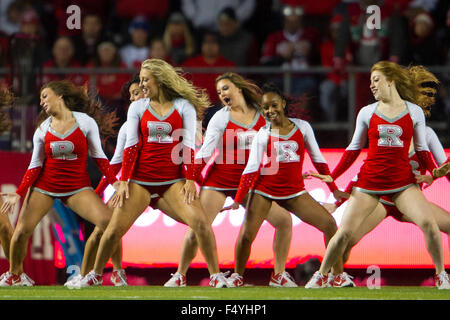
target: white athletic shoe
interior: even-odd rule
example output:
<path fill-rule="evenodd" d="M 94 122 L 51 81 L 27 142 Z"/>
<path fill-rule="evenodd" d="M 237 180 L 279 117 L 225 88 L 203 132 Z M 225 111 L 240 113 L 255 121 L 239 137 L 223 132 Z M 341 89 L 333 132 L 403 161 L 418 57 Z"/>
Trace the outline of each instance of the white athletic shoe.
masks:
<path fill-rule="evenodd" d="M 35 282 L 27 275 L 24 273 L 23 272 L 20 276 L 21 282 L 20 286 L 34 286 Z"/>
<path fill-rule="evenodd" d="M 325 288 L 330 286 L 328 283 L 328 275 L 323 275 L 318 271 L 316 271 L 312 277 L 305 286 L 305 288 L 309 289 L 312 288 Z"/>
<path fill-rule="evenodd" d="M 1 282 L 4 278 L 9 276 L 10 275 L 9 271 L 7 271 L 0 276 L 0 280 Z"/>
<path fill-rule="evenodd" d="M 103 282 L 103 280 L 102 275 L 96 274 L 94 270 L 92 270 L 76 284 L 75 288 L 79 289 L 80 288 L 90 287 L 95 286 L 101 286 Z"/>
<path fill-rule="evenodd" d="M 334 280 L 334 276 L 330 271 L 328 274 L 328 280 L 327 280 L 330 287 L 334 286 L 333 285 Z"/>
<path fill-rule="evenodd" d="M 332 283 L 331 281 L 331 286 L 334 287 L 356 287 L 355 283 L 352 281 L 353 277 L 349 275 L 345 272 L 341 273 L 341 274 L 334 276 Z M 330 284 L 330 281 L 327 282 Z"/>
<path fill-rule="evenodd" d="M 273 272 L 272 272 L 269 284 L 269 286 L 274 287 L 298 287 L 298 286 L 293 278 L 288 272 L 284 271 L 283 272 L 276 274 L 275 276 Z"/>
<path fill-rule="evenodd" d="M 442 272 L 434 277 L 435 279 L 436 287 L 441 290 L 441 289 L 445 289 L 449 290 L 450 288 L 450 278 L 448 273 L 445 272 L 447 271 L 442 271 Z"/>
<path fill-rule="evenodd" d="M 171 273 L 171 277 L 164 285 L 164 287 L 186 287 L 187 283 L 186 280 L 186 276 L 178 272 L 174 273 L 176 274 Z"/>
<path fill-rule="evenodd" d="M 6 273 L 5 273 L 1 281 L 0 282 L 0 287 L 20 286 L 21 286 L 21 277 L 18 275 L 16 275 L 8 272 Z"/>
<path fill-rule="evenodd" d="M 80 274 L 78 274 L 71 277 L 65 282 L 64 286 L 70 289 L 72 289 L 77 288 L 78 284 L 83 278 L 84 277 Z"/>
<path fill-rule="evenodd" d="M 110 279 L 114 286 L 128 286 L 128 284 L 126 274 L 124 269 L 119 269 L 121 270 L 115 270 L 113 271 Z"/>
<path fill-rule="evenodd" d="M 210 287 L 219 288 L 227 288 L 228 286 L 226 275 L 226 274 L 220 272 L 210 276 L 210 280 L 209 285 Z"/>
<path fill-rule="evenodd" d="M 244 281 L 243 276 L 242 276 L 237 273 L 233 273 L 227 280 L 227 285 L 229 288 L 236 287 L 240 287 L 244 286 Z"/>

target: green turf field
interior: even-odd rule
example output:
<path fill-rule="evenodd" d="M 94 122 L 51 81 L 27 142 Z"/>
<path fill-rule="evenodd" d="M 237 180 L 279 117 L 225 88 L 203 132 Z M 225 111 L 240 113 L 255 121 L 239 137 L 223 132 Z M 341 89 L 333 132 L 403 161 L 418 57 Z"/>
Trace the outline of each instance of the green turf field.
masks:
<path fill-rule="evenodd" d="M 433 287 L 392 287 L 388 286 L 377 289 L 369 289 L 365 287 L 347 288 L 309 289 L 299 288 L 273 288 L 265 286 L 257 286 L 237 288 L 226 288 L 220 289 L 196 286 L 190 286 L 183 288 L 167 288 L 160 286 L 133 286 L 122 288 L 107 286 L 88 288 L 76 290 L 70 290 L 62 286 L 36 286 L 34 287 L 22 287 L 0 288 L 0 300 L 194 300 L 323 300 L 444 300 L 450 300 L 450 290 L 439 290 Z"/>

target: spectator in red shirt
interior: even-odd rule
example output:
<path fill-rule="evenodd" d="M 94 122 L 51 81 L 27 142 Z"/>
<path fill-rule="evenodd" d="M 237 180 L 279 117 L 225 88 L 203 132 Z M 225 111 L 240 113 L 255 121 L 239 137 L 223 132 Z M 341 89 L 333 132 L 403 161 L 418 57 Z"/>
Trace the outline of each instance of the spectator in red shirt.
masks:
<path fill-rule="evenodd" d="M 43 65 L 44 72 L 46 68 L 78 68 L 82 67 L 81 63 L 74 58 L 74 54 L 75 50 L 72 40 L 67 36 L 59 36 L 55 41 L 52 50 L 52 58 L 45 62 Z M 51 81 L 56 80 L 69 79 L 77 85 L 81 85 L 85 84 L 88 79 L 88 76 L 79 74 L 75 74 L 69 71 L 68 73 L 60 74 L 52 74 L 44 73 L 43 77 L 43 85 Z"/>
<path fill-rule="evenodd" d="M 188 68 L 203 68 L 226 67 L 235 67 L 235 64 L 220 55 L 219 47 L 218 36 L 215 32 L 205 32 L 201 44 L 201 54 L 187 60 L 182 66 Z M 221 73 L 213 72 L 215 73 L 192 73 L 192 81 L 195 86 L 206 89 L 213 106 L 219 102 L 216 90 L 215 80 Z"/>
<path fill-rule="evenodd" d="M 332 122 L 337 120 L 340 113 L 338 109 L 342 101 L 344 101 L 348 93 L 348 87 L 347 83 L 348 75 L 334 71 L 327 74 L 326 78 L 321 82 L 319 87 L 320 91 L 320 107 L 323 112 L 322 117 L 323 120 Z M 338 14 L 333 17 L 330 21 L 328 37 L 321 45 L 321 49 L 320 53 L 322 65 L 325 67 L 333 67 L 333 60 L 337 30 L 343 18 L 342 15 Z M 350 64 L 352 60 L 352 56 L 350 48 L 348 46 L 345 57 L 346 64 Z"/>
<path fill-rule="evenodd" d="M 284 25 L 282 30 L 276 31 L 268 35 L 263 47 L 263 54 L 261 60 L 261 64 L 272 65 L 279 65 L 295 69 L 304 69 L 311 65 L 319 63 L 317 60 L 319 43 L 319 34 L 316 29 L 309 27 L 304 27 L 302 19 L 304 12 L 302 7 L 290 7 L 288 6 L 283 9 L 284 21 Z"/>
<path fill-rule="evenodd" d="M 163 40 L 172 60 L 174 64 L 179 65 L 183 64 L 186 59 L 192 57 L 195 53 L 195 41 L 189 26 L 184 16 L 179 12 L 175 12 L 169 17 L 163 36 Z"/>
<path fill-rule="evenodd" d="M 333 60 L 334 68 L 340 72 L 345 72 L 345 56 L 348 45 L 350 46 L 353 54 L 353 65 L 358 66 L 366 67 L 368 71 L 372 65 L 381 60 L 388 60 L 400 63 L 404 58 L 407 45 L 407 34 L 405 31 L 406 27 L 399 11 L 385 4 L 380 0 L 362 0 L 358 1 L 353 1 L 343 2 L 336 7 L 336 12 L 343 14 L 343 20 L 339 27 L 335 45 L 334 56 Z M 365 90 L 370 84 L 370 72 L 355 73 L 355 82 L 356 86 L 355 95 L 355 115 L 364 106 L 374 101 L 373 96 L 370 90 Z M 369 5 L 378 5 L 380 8 L 380 24 L 379 28 L 372 28 L 366 23 L 371 15 L 366 12 Z"/>
<path fill-rule="evenodd" d="M 19 30 L 6 39 L 7 45 L 1 45 L 5 48 L 6 66 L 11 68 L 7 75 L 5 75 L 5 83 L 10 85 L 15 92 L 22 92 L 25 87 L 29 94 L 33 93 L 41 85 L 35 79 L 40 79 L 39 74 L 41 63 L 47 58 L 49 54 L 46 44 L 46 39 L 40 24 L 40 20 L 35 10 L 29 6 L 26 6 L 25 10 L 22 12 L 19 20 L 20 26 Z M 24 86 L 24 81 L 29 83 Z"/>
<path fill-rule="evenodd" d="M 303 18 L 304 12 L 302 7 L 298 6 L 293 7 L 289 6 L 285 6 L 282 11 L 284 18 L 283 29 L 269 34 L 263 46 L 263 50 L 261 60 L 261 64 L 265 65 L 278 66 L 292 71 L 308 69 L 311 65 L 316 65 L 320 62 L 319 58 L 320 36 L 318 31 L 314 28 L 303 26 Z M 290 91 L 286 93 L 299 96 L 302 95 L 312 96 L 316 95 L 317 87 L 317 81 L 313 75 L 305 73 L 297 74 L 293 73 Z M 282 79 L 278 78 L 272 78 L 268 81 L 272 81 L 282 88 Z M 284 90 L 288 91 L 286 87 Z"/>
<path fill-rule="evenodd" d="M 425 11 L 416 13 L 410 20 L 409 25 L 409 51 L 408 49 L 409 57 L 409 63 L 414 64 L 429 65 L 442 64 L 443 62 L 439 54 L 439 46 L 437 34 L 435 28 L 435 22 L 431 14 Z"/>
<path fill-rule="evenodd" d="M 110 105 L 117 100 L 121 100 L 121 87 L 127 82 L 129 75 L 125 73 L 101 73 L 96 76 L 96 86 L 99 96 L 104 100 L 106 105 Z M 110 41 L 103 41 L 98 45 L 96 57 L 86 66 L 88 67 L 101 69 L 104 68 L 121 68 L 125 69 L 126 65 L 122 62 L 115 44 Z"/>
<path fill-rule="evenodd" d="M 32 9 L 27 9 L 22 15 L 20 19 L 20 32 L 27 35 L 31 37 L 35 37 L 40 36 L 41 32 L 40 31 L 40 23 L 39 18 L 36 12 Z"/>
<path fill-rule="evenodd" d="M 121 91 L 123 86 L 128 80 L 130 76 L 128 73 L 100 73 L 96 75 L 96 81 L 95 85 L 97 90 L 97 93 L 102 102 L 102 104 L 107 112 L 116 111 L 116 115 L 119 119 L 122 122 L 126 120 L 126 110 Z M 113 68 L 126 69 L 126 65 L 121 60 L 117 47 L 113 41 L 105 40 L 98 45 L 97 50 L 97 54 L 91 63 L 87 64 L 87 67 L 100 69 Z"/>

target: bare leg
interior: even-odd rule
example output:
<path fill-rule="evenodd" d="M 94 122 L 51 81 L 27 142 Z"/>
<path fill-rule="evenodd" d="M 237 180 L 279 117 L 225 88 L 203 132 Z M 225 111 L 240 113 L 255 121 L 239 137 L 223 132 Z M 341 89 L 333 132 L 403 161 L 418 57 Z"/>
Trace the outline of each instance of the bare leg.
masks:
<path fill-rule="evenodd" d="M 90 271 L 92 270 L 95 262 L 97 252 L 103 232 L 96 226 L 94 230 L 86 242 L 81 269 L 81 275 L 84 276 Z M 123 253 L 122 245 L 122 241 L 120 240 L 115 249 L 111 257 L 111 261 L 113 265 L 114 270 L 122 269 L 122 251 Z"/>
<path fill-rule="evenodd" d="M 328 243 L 326 252 L 319 271 L 323 275 L 327 275 L 332 266 L 336 264 L 342 257 L 345 250 L 353 234 L 369 214 L 375 209 L 379 202 L 377 197 L 354 190 L 351 195 L 344 213 L 342 221 L 338 230 Z"/>
<path fill-rule="evenodd" d="M 81 274 L 83 277 L 92 269 L 95 262 L 97 251 L 103 232 L 96 226 L 94 230 L 86 241 L 83 256 L 81 268 Z"/>
<path fill-rule="evenodd" d="M 294 198 L 287 200 L 282 204 L 285 208 L 297 216 L 303 221 L 315 227 L 323 232 L 325 245 L 327 246 L 330 240 L 337 231 L 337 225 L 330 213 L 307 193 Z M 334 263 L 333 274 L 339 274 L 343 272 L 343 264 L 341 259 L 339 259 Z"/>
<path fill-rule="evenodd" d="M 6 257 L 7 257 L 8 261 L 10 257 L 10 244 L 13 233 L 13 229 L 11 223 L 10 223 L 8 215 L 4 214 L 0 214 L 0 242 Z M 2 201 L 0 197 L 0 206 L 2 205 Z"/>
<path fill-rule="evenodd" d="M 423 231 L 427 248 L 432 258 L 437 274 L 441 273 L 444 269 L 442 246 L 442 238 L 437 224 L 432 213 L 431 216 L 429 213 L 434 211 L 434 210 L 417 186 L 413 186 L 399 193 L 394 199 L 394 201 L 397 207 L 405 216 L 419 227 Z"/>
<path fill-rule="evenodd" d="M 225 201 L 226 197 L 222 192 L 207 189 L 203 189 L 200 194 L 200 201 L 208 220 L 208 223 L 211 225 L 218 213 L 222 208 Z M 186 275 L 188 269 L 190 264 L 195 257 L 197 253 L 198 249 L 198 245 L 196 237 L 194 232 L 190 227 L 186 233 L 183 241 L 179 265 L 177 271 L 181 274 Z"/>
<path fill-rule="evenodd" d="M 194 231 L 200 248 L 208 266 L 208 269 L 211 275 L 218 273 L 220 271 L 218 263 L 216 241 L 211 225 L 208 220 L 207 216 L 202 207 L 199 199 L 195 199 L 191 204 L 186 204 L 180 194 L 182 188 L 185 182 L 181 181 L 173 184 L 163 195 L 163 199 L 167 201 L 180 218 Z M 170 217 L 170 213 L 167 213 Z"/>
<path fill-rule="evenodd" d="M 53 203 L 53 198 L 36 191 L 31 191 L 28 201 L 25 208 L 21 213 L 18 220 L 16 228 L 13 233 L 11 240 L 10 251 L 10 273 L 17 275 L 23 273 L 23 262 L 27 253 L 27 247 L 29 239 L 36 226 L 52 207 Z"/>
<path fill-rule="evenodd" d="M 251 246 L 259 230 L 261 225 L 268 215 L 272 201 L 258 194 L 253 194 L 251 201 L 246 211 L 245 218 L 240 230 L 235 249 L 235 272 L 241 275 L 243 275 L 251 250 Z"/>
<path fill-rule="evenodd" d="M 98 226 L 94 230 L 86 242 L 82 264 L 81 271 L 81 275 L 84 276 L 90 271 L 92 270 L 95 262 L 97 252 L 103 232 Z M 119 242 L 111 257 L 111 260 L 113 265 L 113 269 L 116 270 L 122 269 L 122 258 L 123 254 L 122 241 Z M 112 217 L 113 208 L 108 201 L 107 206 L 111 213 Z"/>
<path fill-rule="evenodd" d="M 433 203 L 430 203 L 431 206 L 433 210 L 433 216 L 435 220 L 438 225 L 440 231 L 445 233 L 447 234 L 448 242 L 448 247 L 450 251 L 450 213 L 437 205 Z"/>
<path fill-rule="evenodd" d="M 292 219 L 289 212 L 283 208 L 279 206 L 276 202 L 272 202 L 272 205 L 267 216 L 267 220 L 275 229 L 273 248 L 275 259 L 274 274 L 278 274 L 285 271 L 285 266 L 290 246 L 292 235 Z"/>
<path fill-rule="evenodd" d="M 384 204 L 379 203 L 376 207 L 374 211 L 365 219 L 357 230 L 353 234 L 347 246 L 343 255 L 343 262 L 344 264 L 348 261 L 352 248 L 367 234 L 371 231 L 382 221 L 386 218 L 386 210 L 383 205 Z"/>
<path fill-rule="evenodd" d="M 433 216 L 437 224 L 440 231 L 446 233 L 448 236 L 448 245 L 450 250 L 450 212 L 447 211 L 439 206 L 435 204 L 430 202 L 430 204 L 433 210 L 432 211 Z M 411 219 L 405 216 L 403 216 L 403 220 L 407 222 L 411 222 L 412 223 Z"/>
<path fill-rule="evenodd" d="M 91 190 L 85 190 L 70 197 L 67 201 L 67 205 L 75 212 L 90 222 L 96 225 L 95 229 L 89 237 L 86 242 L 81 269 L 81 275 L 84 276 L 91 270 L 94 264 L 97 251 L 103 231 L 106 227 L 112 215 L 112 209 L 106 206 L 100 198 Z"/>
<path fill-rule="evenodd" d="M 146 189 L 132 182 L 129 185 L 129 198 L 124 200 L 123 206 L 114 208 L 113 214 L 109 223 L 101 238 L 94 266 L 94 272 L 101 275 L 108 260 L 112 254 L 123 235 L 127 232 L 134 222 L 147 207 L 150 201 L 150 194 Z"/>

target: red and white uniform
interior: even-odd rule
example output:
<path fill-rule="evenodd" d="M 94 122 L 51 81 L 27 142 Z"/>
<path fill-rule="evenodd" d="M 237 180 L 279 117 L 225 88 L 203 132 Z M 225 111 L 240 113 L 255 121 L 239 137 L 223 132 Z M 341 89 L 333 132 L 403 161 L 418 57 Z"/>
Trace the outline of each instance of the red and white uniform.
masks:
<path fill-rule="evenodd" d="M 257 112 L 251 124 L 245 125 L 231 118 L 229 107 L 224 107 L 214 114 L 209 123 L 205 133 L 205 137 L 202 146 L 195 157 L 197 163 L 200 158 L 206 163 L 213 155 L 217 148 L 219 152 L 203 180 L 202 188 L 223 191 L 237 191 L 242 173 L 245 168 L 248 158 L 252 141 L 258 130 L 266 124 L 266 120 L 261 113 Z"/>
<path fill-rule="evenodd" d="M 433 129 L 427 126 L 426 129 L 426 139 L 427 145 L 435 161 L 439 166 L 446 162 L 446 155 L 444 149 L 437 136 Z M 415 154 L 414 150 L 410 152 L 409 156 L 411 168 L 414 175 L 424 175 L 427 169 L 420 165 L 420 163 L 416 153 Z M 389 196 L 382 196 L 379 201 L 384 204 L 393 206 L 395 205 L 392 200 Z"/>
<path fill-rule="evenodd" d="M 146 98 L 133 102 L 129 107 L 127 119 L 126 142 L 123 156 L 121 180 L 134 182 L 142 185 L 151 186 L 170 185 L 185 178 L 193 180 L 192 167 L 194 158 L 196 126 L 197 126 L 196 110 L 187 100 L 179 98 L 174 100 L 171 110 L 163 117 L 159 116 L 150 105 L 150 99 Z M 187 165 L 187 171 L 185 176 L 183 163 Z"/>
<path fill-rule="evenodd" d="M 113 156 L 110 161 L 111 168 L 114 175 L 116 175 L 119 173 L 122 166 L 123 155 L 125 147 L 126 142 L 127 122 L 125 121 L 119 130 L 117 140 L 115 151 Z M 103 176 L 95 191 L 97 194 L 101 195 L 106 188 L 109 184 L 108 179 L 104 176 Z M 152 201 L 158 201 L 160 196 L 157 194 L 153 193 L 151 196 Z"/>
<path fill-rule="evenodd" d="M 438 137 L 434 131 L 431 127 L 426 126 L 426 142 L 429 149 L 434 159 L 438 166 L 443 165 L 447 160 L 446 154 L 444 149 Z M 410 154 L 410 163 L 413 171 L 415 175 L 422 175 L 426 174 L 427 169 L 421 165 L 416 153 L 415 154 L 414 149 Z"/>
<path fill-rule="evenodd" d="M 34 134 L 32 159 L 23 180 L 16 193 L 23 197 L 31 186 L 35 190 L 51 196 L 63 197 L 72 195 L 84 189 L 92 189 L 91 182 L 87 170 L 87 165 L 86 163 L 88 154 L 92 157 L 103 173 L 111 184 L 117 180 L 113 174 L 107 158 L 102 149 L 98 126 L 94 119 L 84 113 L 78 112 L 72 112 L 75 119 L 75 124 L 72 129 L 62 135 L 54 131 L 51 127 L 51 117 L 47 118 L 37 129 Z"/>
<path fill-rule="evenodd" d="M 382 195 L 401 191 L 416 183 L 415 176 L 409 163 L 409 149 L 412 137 L 414 137 L 414 148 L 422 166 L 431 172 L 435 165 L 431 157 L 426 139 L 425 119 L 422 108 L 405 100 L 407 108 L 399 115 L 391 119 L 383 115 L 377 111 L 378 102 L 372 104 L 362 108 L 357 117 L 355 132 L 351 142 L 332 174 L 333 179 L 337 179 L 343 172 L 350 167 L 368 140 L 368 155 L 363 164 L 358 175 L 358 179 L 355 185 L 356 189 L 363 192 Z"/>
<path fill-rule="evenodd" d="M 113 156 L 110 161 L 111 168 L 115 177 L 119 173 L 122 166 L 122 162 L 124 147 L 125 149 L 126 138 L 127 122 L 125 121 L 119 130 L 117 140 L 115 151 Z M 95 190 L 97 194 L 101 195 L 106 188 L 110 184 L 104 175 Z"/>
<path fill-rule="evenodd" d="M 439 166 L 446 162 L 446 155 L 444 149 L 437 136 L 433 129 L 427 126 L 426 127 L 426 140 L 428 148 L 430 149 L 434 159 Z M 397 208 L 392 200 L 390 196 L 381 196 L 379 200 L 385 207 L 387 212 L 387 216 L 391 216 L 399 221 L 403 221 L 403 215 Z M 425 174 L 426 170 L 423 166 L 421 166 L 416 154 L 413 149 L 409 154 L 411 169 L 414 175 L 418 175 Z M 349 183 L 345 191 L 350 194 L 358 178 L 357 174 L 354 179 Z"/>
<path fill-rule="evenodd" d="M 330 174 L 327 164 L 321 153 L 313 132 L 312 128 L 309 123 L 304 120 L 289 118 L 295 125 L 289 134 L 285 135 L 279 135 L 271 129 L 270 124 L 263 127 L 259 130 L 253 141 L 248 161 L 240 181 L 239 189 L 235 198 L 235 202 L 241 203 L 250 188 L 254 188 L 256 194 L 257 193 L 274 200 L 280 200 L 294 198 L 306 192 L 302 175 L 302 167 L 306 148 L 316 169 L 322 174 Z M 332 191 L 336 189 L 335 183 L 330 183 L 329 186 Z"/>

